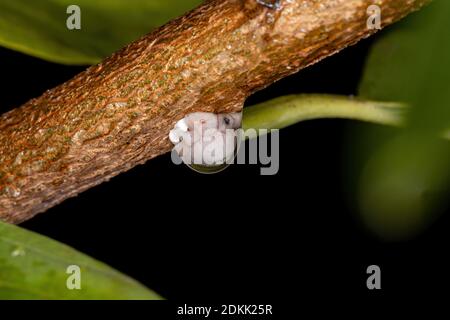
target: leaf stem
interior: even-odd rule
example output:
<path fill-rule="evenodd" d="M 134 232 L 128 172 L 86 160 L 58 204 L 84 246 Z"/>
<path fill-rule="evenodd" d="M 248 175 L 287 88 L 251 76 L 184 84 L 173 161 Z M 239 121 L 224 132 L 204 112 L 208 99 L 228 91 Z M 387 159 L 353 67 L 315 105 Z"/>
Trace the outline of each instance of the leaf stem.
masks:
<path fill-rule="evenodd" d="M 260 104 L 244 108 L 243 121 L 243 129 L 280 129 L 297 123 L 302 121 L 318 119 L 333 118 L 351 119 L 384 125 L 399 126 L 404 126 L 406 123 L 406 111 L 409 109 L 407 104 L 395 102 L 383 102 L 363 100 L 359 98 L 347 96 L 320 94 L 301 94 L 284 96 L 270 100 Z M 450 140 L 450 129 L 443 132 L 441 136 L 445 139 Z M 246 138 L 255 138 L 250 135 Z"/>
<path fill-rule="evenodd" d="M 244 109 L 243 124 L 244 129 L 252 128 L 257 129 L 280 129 L 294 124 L 301 121 L 316 119 L 331 118 L 339 118 L 359 120 L 378 124 L 400 126 L 404 124 L 404 115 L 407 108 L 405 104 L 390 102 L 365 101 L 357 98 L 344 96 L 319 94 L 303 94 L 299 95 L 292 95 L 280 97 L 263 103 L 248 107 Z"/>

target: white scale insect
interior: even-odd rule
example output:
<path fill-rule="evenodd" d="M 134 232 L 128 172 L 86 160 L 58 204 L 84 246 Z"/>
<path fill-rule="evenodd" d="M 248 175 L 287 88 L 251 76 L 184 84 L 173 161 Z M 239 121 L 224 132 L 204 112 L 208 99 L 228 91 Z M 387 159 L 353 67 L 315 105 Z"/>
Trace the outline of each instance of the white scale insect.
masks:
<path fill-rule="evenodd" d="M 177 122 L 169 134 L 170 141 L 175 145 L 174 149 L 181 158 L 185 164 L 211 167 L 220 166 L 230 162 L 234 158 L 238 144 L 238 139 L 237 130 L 241 128 L 242 117 L 242 113 L 219 114 L 202 112 L 198 112 L 189 114 Z"/>

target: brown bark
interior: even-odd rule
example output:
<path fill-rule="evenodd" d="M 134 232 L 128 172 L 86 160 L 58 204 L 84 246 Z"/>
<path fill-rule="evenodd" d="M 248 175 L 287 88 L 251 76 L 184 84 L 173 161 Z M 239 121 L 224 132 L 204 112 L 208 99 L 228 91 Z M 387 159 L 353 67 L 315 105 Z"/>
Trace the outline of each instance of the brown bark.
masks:
<path fill-rule="evenodd" d="M 194 111 L 227 112 L 240 110 L 246 97 L 266 86 L 348 46 L 374 32 L 366 28 L 368 6 L 375 3 L 382 8 L 382 26 L 390 24 L 422 6 L 429 0 L 282 0 L 280 9 L 276 10 L 257 4 L 255 0 L 212 0 L 182 17 L 167 24 L 116 53 L 98 65 L 91 67 L 67 82 L 1 116 L 0 121 L 0 219 L 16 224 L 120 173 L 170 150 L 171 145 L 167 138 L 168 132 L 175 122 L 186 114 Z"/>

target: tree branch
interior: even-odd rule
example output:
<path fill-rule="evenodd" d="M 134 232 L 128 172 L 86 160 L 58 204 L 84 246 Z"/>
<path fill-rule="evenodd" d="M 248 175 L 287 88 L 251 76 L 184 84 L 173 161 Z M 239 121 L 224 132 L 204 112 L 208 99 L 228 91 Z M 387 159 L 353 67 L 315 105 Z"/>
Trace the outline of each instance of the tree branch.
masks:
<path fill-rule="evenodd" d="M 89 68 L 69 81 L 1 116 L 0 121 L 0 219 L 16 224 L 120 173 L 170 150 L 172 146 L 166 136 L 176 121 L 188 113 L 196 111 L 219 112 L 239 111 L 248 96 L 272 83 L 322 59 L 375 32 L 366 28 L 367 8 L 375 2 L 382 8 L 382 26 L 388 25 L 424 5 L 429 0 L 309 0 L 281 1 L 280 10 L 268 8 L 252 0 L 211 0 L 180 18 L 169 23 L 126 47 L 98 65 Z"/>

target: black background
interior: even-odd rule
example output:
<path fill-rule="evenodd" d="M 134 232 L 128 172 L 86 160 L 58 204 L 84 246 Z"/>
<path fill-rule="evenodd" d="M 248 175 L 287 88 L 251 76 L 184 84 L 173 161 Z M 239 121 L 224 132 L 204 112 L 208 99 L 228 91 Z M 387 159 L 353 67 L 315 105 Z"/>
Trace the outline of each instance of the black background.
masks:
<path fill-rule="evenodd" d="M 400 242 L 384 242 L 366 230 L 353 212 L 343 168 L 346 160 L 344 154 L 346 138 L 350 131 L 360 124 L 344 120 L 321 120 L 301 123 L 280 131 L 280 170 L 276 176 L 259 176 L 259 165 L 235 165 L 216 175 L 200 175 L 186 167 L 173 165 L 169 155 L 161 156 L 61 204 L 26 222 L 22 226 L 67 244 L 131 276 L 167 298 L 179 301 L 216 302 L 248 301 L 267 304 L 282 299 L 302 299 L 301 301 L 327 298 L 340 300 L 403 296 L 407 294 L 429 294 L 448 287 L 448 214 L 444 215 L 424 232 L 411 240 Z M 247 105 L 290 93 L 320 93 L 355 94 L 370 43 L 370 38 L 297 74 L 276 83 L 251 97 Z M 67 80 L 86 68 L 54 64 L 5 49 L 0 49 L 1 85 L 0 112 L 7 111 Z M 366 267 L 372 264 L 380 265 L 382 272 L 382 290 L 377 292 L 366 290 Z"/>

